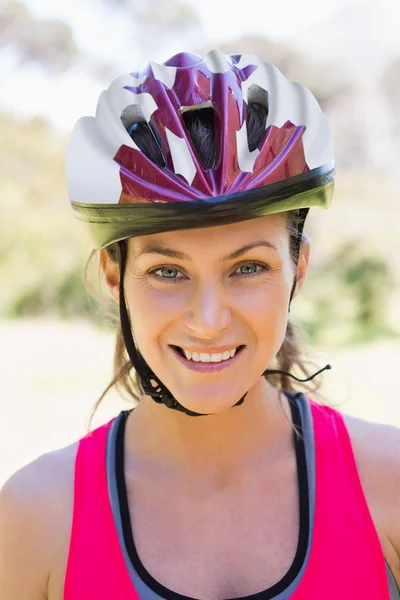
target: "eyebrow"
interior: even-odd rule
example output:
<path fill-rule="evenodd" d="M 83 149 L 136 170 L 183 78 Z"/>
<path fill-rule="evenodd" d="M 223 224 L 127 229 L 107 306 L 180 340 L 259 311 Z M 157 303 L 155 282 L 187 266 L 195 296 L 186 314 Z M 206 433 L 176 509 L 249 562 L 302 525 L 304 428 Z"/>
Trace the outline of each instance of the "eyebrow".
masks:
<path fill-rule="evenodd" d="M 158 244 L 148 244 L 138 253 L 137 257 L 138 257 L 144 254 L 158 254 L 182 260 L 190 260 L 189 256 L 177 250 Z M 272 243 L 265 240 L 258 240 L 245 245 L 223 257 L 222 260 L 233 260 L 244 254 L 252 249 L 259 247 L 266 247 L 275 251 L 278 252 L 277 247 Z"/>

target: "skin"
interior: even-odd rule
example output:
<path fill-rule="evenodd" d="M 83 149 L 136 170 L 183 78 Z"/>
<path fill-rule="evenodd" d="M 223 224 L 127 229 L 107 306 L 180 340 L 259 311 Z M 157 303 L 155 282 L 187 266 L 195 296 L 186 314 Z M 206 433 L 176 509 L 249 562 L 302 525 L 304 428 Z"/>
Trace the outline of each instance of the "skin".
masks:
<path fill-rule="evenodd" d="M 181 404 L 193 411 L 214 414 L 205 418 L 193 418 L 165 408 L 145 398 L 128 425 L 133 452 L 142 454 L 158 464 L 173 461 L 187 468 L 222 471 L 229 465 L 245 464 L 261 452 L 273 451 L 282 439 L 282 429 L 288 426 L 276 390 L 260 376 L 278 352 L 284 338 L 287 323 L 289 299 L 296 271 L 290 256 L 285 215 L 279 214 L 232 225 L 203 229 L 177 231 L 133 238 L 129 240 L 124 286 L 126 301 L 135 340 L 148 363 Z M 226 346 L 246 345 L 235 365 L 214 374 L 193 372 L 180 363 L 170 345 L 204 349 Z M 119 268 L 102 252 L 101 263 L 107 284 L 115 301 L 119 303 Z M 310 251 L 309 243 L 304 243 L 298 261 L 296 294 L 301 290 L 307 271 Z M 271 243 L 277 248 L 255 247 L 234 260 L 223 260 L 226 255 L 259 239 Z M 154 253 L 143 253 L 146 247 L 155 244 L 179 251 L 187 255 L 188 259 L 177 259 Z M 248 393 L 243 406 L 229 410 L 248 389 Z M 143 426 L 150 433 L 145 437 L 135 435 Z M 261 274 L 240 276 L 239 273 L 255 271 Z M 151 274 L 155 271 L 165 277 L 161 281 Z M 165 278 L 172 274 L 178 281 L 173 283 Z"/>
<path fill-rule="evenodd" d="M 288 401 L 260 376 L 275 355 L 283 339 L 288 316 L 287 309 L 296 270 L 290 258 L 284 215 L 274 215 L 234 225 L 153 235 L 130 240 L 124 287 L 134 338 L 149 364 L 184 407 L 200 412 L 213 412 L 212 416 L 192 418 L 157 404 L 145 395 L 128 419 L 125 440 L 125 474 L 131 520 L 140 558 L 155 578 L 179 593 L 214 600 L 254 593 L 280 580 L 293 560 L 298 538 L 297 475 Z M 69 546 L 73 505 L 74 463 L 77 443 L 44 455 L 14 474 L 0 493 L 0 597 L 6 600 L 62 600 Z M 394 427 L 373 424 L 344 415 L 351 439 L 364 493 L 386 558 L 400 587 L 400 431 Z M 215 374 L 202 374 L 187 370 L 174 355 L 169 344 L 208 348 L 233 343 L 247 346 L 234 366 Z M 102 250 L 101 263 L 112 297 L 119 302 L 119 269 Z M 186 253 L 186 260 L 153 254 L 138 256 L 148 243 L 156 243 Z M 295 296 L 301 290 L 309 266 L 310 242 L 303 243 L 300 253 Z M 260 239 L 273 243 L 278 250 L 258 247 L 233 260 L 221 260 L 223 256 Z M 175 284 L 158 280 L 147 273 L 167 264 L 182 280 Z M 259 276 L 236 277 L 241 263 L 248 264 L 246 272 L 254 271 L 254 262 L 271 266 Z M 242 406 L 231 408 L 246 390 L 250 390 Z"/>

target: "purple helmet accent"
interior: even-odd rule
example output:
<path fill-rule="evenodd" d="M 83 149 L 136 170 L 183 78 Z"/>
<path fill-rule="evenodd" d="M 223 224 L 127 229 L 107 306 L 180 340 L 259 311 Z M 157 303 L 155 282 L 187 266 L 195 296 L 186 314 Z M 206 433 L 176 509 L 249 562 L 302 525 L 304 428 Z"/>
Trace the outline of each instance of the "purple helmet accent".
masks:
<path fill-rule="evenodd" d="M 279 185 L 289 180 L 297 185 L 293 188 L 287 185 L 281 199 L 298 194 L 298 201 L 291 204 L 291 208 L 302 208 L 313 205 L 327 206 L 330 201 L 334 171 L 333 148 L 326 120 L 315 98 L 306 87 L 287 80 L 276 67 L 252 55 L 226 55 L 219 51 L 212 51 L 204 57 L 186 53 L 178 54 L 162 64 L 151 62 L 141 71 L 118 77 L 100 97 L 95 118 L 83 117 L 76 125 L 67 151 L 66 162 L 67 178 L 70 196 L 76 215 L 91 225 L 98 247 L 138 233 L 135 225 L 127 226 L 128 221 L 148 219 L 148 215 L 137 211 L 134 217 L 126 214 L 127 206 L 164 204 L 183 205 L 210 202 L 217 203 L 242 197 L 251 190 L 261 189 L 266 197 L 275 192 L 273 205 L 265 214 L 289 209 L 286 201 L 279 205 L 276 195 Z M 184 112 L 206 107 L 214 110 L 216 160 L 211 169 L 204 167 L 185 125 Z M 165 164 L 160 167 L 143 153 L 128 133 L 129 127 L 138 122 L 147 122 L 155 133 Z M 265 132 L 258 148 L 249 151 L 247 131 L 248 102 L 263 104 L 268 110 Z M 297 183 L 310 171 L 316 174 L 315 178 L 308 174 L 305 191 Z M 307 193 L 322 189 L 324 194 L 307 199 Z M 159 212 L 161 221 L 166 223 L 169 214 Z M 117 214 L 116 205 L 126 208 Z M 153 219 L 154 231 L 161 230 Z M 112 231 L 106 227 L 112 222 Z"/>

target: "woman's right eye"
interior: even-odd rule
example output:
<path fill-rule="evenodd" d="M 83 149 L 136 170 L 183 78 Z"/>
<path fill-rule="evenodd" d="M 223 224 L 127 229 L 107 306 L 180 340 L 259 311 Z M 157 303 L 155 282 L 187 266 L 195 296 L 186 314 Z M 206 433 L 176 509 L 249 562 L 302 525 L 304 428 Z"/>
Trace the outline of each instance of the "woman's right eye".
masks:
<path fill-rule="evenodd" d="M 160 267 L 150 272 L 149 274 L 160 280 L 172 282 L 176 282 L 176 281 L 184 278 L 181 273 L 177 268 L 165 266 L 166 267 Z M 178 277 L 178 274 L 181 274 L 181 277 Z"/>

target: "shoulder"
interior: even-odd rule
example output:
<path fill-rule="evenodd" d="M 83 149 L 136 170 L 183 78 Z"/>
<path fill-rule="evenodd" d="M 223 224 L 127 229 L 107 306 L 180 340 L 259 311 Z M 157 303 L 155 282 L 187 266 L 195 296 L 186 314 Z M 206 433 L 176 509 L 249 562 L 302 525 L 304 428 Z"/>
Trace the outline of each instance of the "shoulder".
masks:
<path fill-rule="evenodd" d="M 75 459 L 79 441 L 62 449 L 44 454 L 18 471 L 5 483 L 0 492 L 0 586 L 0 596 L 9 598 L 13 597 L 35 599 L 46 598 L 50 577 L 60 557 L 65 554 L 65 545 L 68 550 L 72 518 Z"/>
<path fill-rule="evenodd" d="M 367 472 L 371 483 L 378 489 L 388 491 L 390 490 L 400 492 L 400 429 L 392 425 L 369 422 L 346 414 L 342 414 L 346 427 L 348 431 L 359 471 L 366 476 Z"/>
<path fill-rule="evenodd" d="M 360 477 L 364 491 L 371 500 L 376 500 L 379 505 L 386 508 L 392 507 L 392 514 L 397 512 L 398 519 L 400 528 L 400 429 L 392 425 L 370 422 L 344 413 L 336 407 L 325 407 L 340 414 L 349 435 L 358 473 Z"/>
<path fill-rule="evenodd" d="M 398 582 L 400 584 L 400 429 L 392 425 L 373 423 L 344 414 L 342 415 L 349 434 L 359 475 L 366 500 L 381 540 L 385 556 L 391 567 L 395 569 Z"/>

